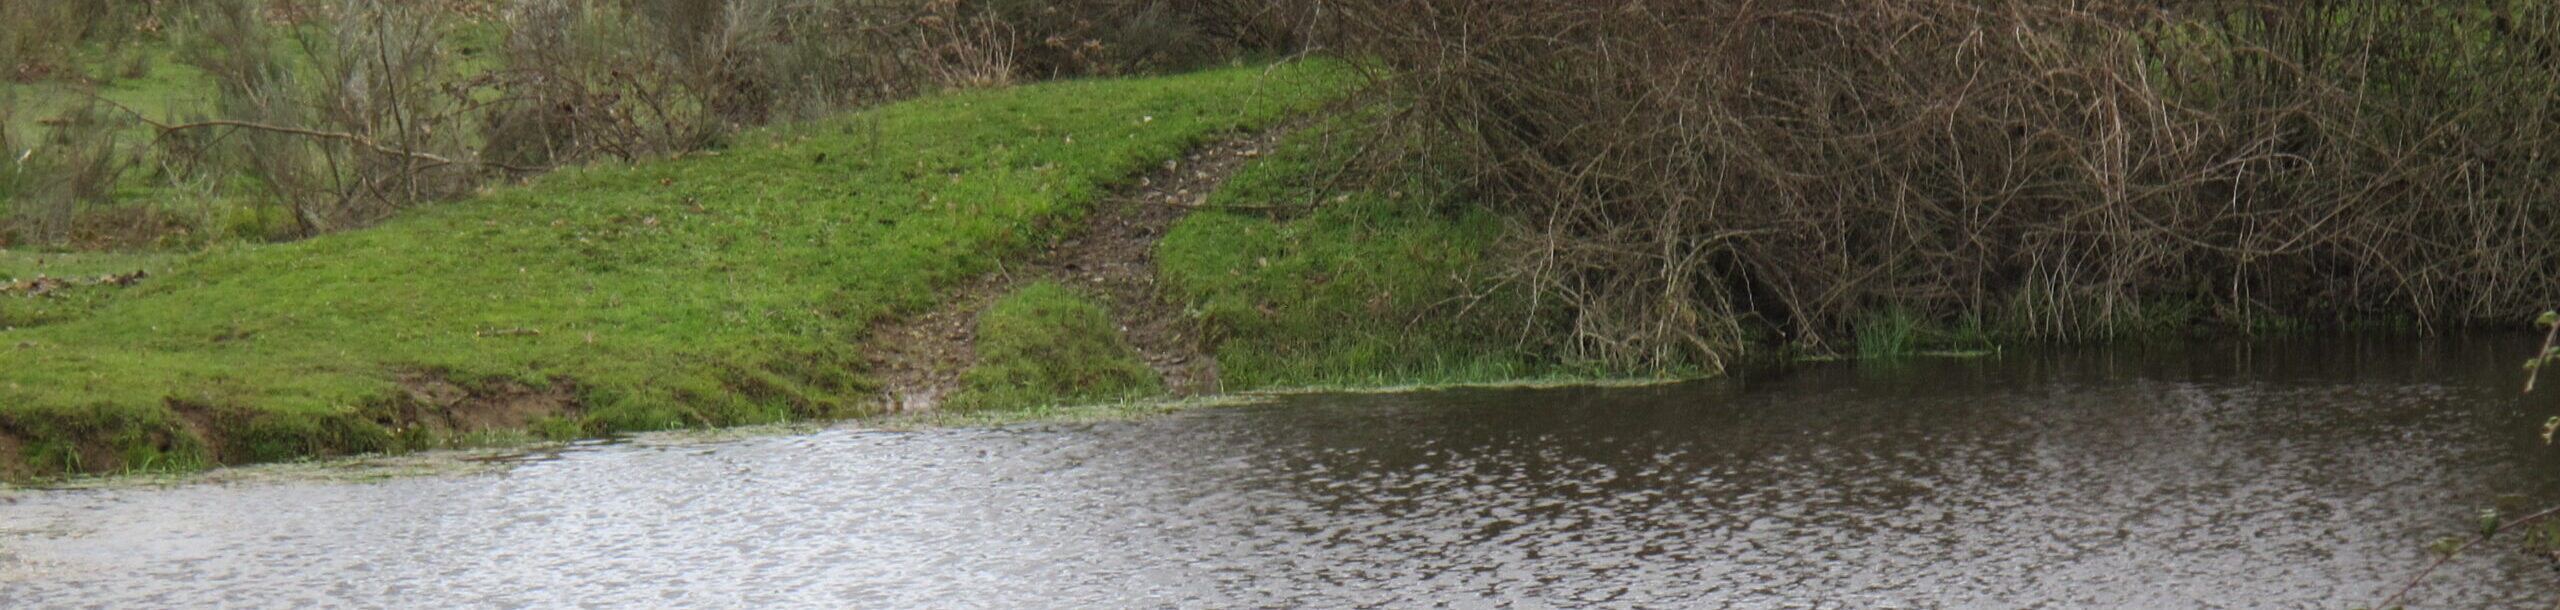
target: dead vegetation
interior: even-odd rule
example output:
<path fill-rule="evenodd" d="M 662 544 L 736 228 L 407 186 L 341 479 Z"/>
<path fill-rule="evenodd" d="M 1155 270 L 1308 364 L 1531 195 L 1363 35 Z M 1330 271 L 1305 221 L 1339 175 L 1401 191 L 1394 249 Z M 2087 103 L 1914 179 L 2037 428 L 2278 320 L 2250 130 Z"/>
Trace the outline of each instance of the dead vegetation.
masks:
<path fill-rule="evenodd" d="M 2560 137 L 2559 11 L 2547 3 L 1858 1 L 1708 3 L 1637 0 L 1375 0 L 1348 4 L 1354 44 L 1393 73 L 1412 121 L 1461 162 L 1481 199 L 1514 212 L 1522 254 L 1512 281 L 1534 289 L 1576 357 L 1629 366 L 1717 365 L 1760 336 L 1827 351 L 1863 319 L 1891 310 L 2026 338 L 2073 339 L 2281 317 L 2323 324 L 2370 316 L 2403 316 L 2421 325 L 2527 316 L 2560 287 L 2545 270 L 2560 262 L 2560 207 L 2551 203 Z"/>

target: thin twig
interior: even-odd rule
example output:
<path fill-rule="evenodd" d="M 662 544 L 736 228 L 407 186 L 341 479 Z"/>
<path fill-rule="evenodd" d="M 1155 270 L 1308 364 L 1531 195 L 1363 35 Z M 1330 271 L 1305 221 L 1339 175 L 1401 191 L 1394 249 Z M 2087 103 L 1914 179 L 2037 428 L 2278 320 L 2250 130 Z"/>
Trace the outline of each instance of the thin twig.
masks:
<path fill-rule="evenodd" d="M 90 99 L 112 106 L 157 129 L 164 135 L 201 128 L 227 127 L 288 134 L 349 142 L 381 154 L 425 160 L 437 164 L 418 169 L 427 169 L 460 163 L 450 158 L 430 153 L 388 147 L 370 138 L 352 133 L 324 131 L 233 120 L 211 120 L 172 124 L 156 120 L 143 113 L 122 104 L 93 93 L 87 93 Z M 519 172 L 535 172 L 544 168 L 522 167 L 474 159 L 474 164 Z"/>
<path fill-rule="evenodd" d="M 2442 565 L 2469 548 L 2487 540 L 2496 533 L 2501 533 L 2518 526 L 2538 521 L 2560 514 L 2560 507 L 2555 507 L 2502 524 L 2490 532 L 2479 535 L 2444 553 L 2410 579 L 2397 591 L 2374 606 L 2376 608 L 2389 608 L 2410 592 L 2425 578 Z"/>

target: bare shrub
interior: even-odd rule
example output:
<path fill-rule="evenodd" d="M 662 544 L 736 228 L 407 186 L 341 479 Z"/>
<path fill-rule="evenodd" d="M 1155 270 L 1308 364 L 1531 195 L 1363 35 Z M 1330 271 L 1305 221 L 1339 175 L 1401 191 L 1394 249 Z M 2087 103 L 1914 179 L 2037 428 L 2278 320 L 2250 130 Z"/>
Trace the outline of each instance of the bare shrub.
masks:
<path fill-rule="evenodd" d="M 82 49 L 113 52 L 139 32 L 157 29 L 162 0 L 13 0 L 0 4 L 0 81 L 84 80 L 79 53 Z"/>
<path fill-rule="evenodd" d="M 7 150 L 0 173 L 0 227 L 0 244 L 57 242 L 69 238 L 79 212 L 109 204 L 118 180 L 137 165 L 135 146 L 127 140 L 122 121 L 105 108 L 89 104 L 42 120 L 41 133 L 30 139 L 12 134 L 10 104 L 0 101 L 0 150 Z"/>
<path fill-rule="evenodd" d="M 1207 35 L 1244 51 L 1281 52 L 1306 50 L 1326 43 L 1338 36 L 1336 0 L 1198 0 L 1178 5 L 1190 21 Z"/>
<path fill-rule="evenodd" d="M 846 0 L 829 3 L 785 3 L 766 22 L 776 41 L 764 54 L 768 89 L 773 90 L 779 116 L 805 118 L 910 95 L 920 86 L 922 69 L 902 51 L 917 13 L 913 3 L 902 0 Z"/>
<path fill-rule="evenodd" d="M 1019 69 L 1013 29 L 1005 22 L 982 12 L 964 13 L 959 0 L 935 0 L 925 4 L 925 13 L 914 18 L 915 28 L 911 50 L 913 58 L 933 83 L 947 89 L 985 88 L 1009 85 L 1014 81 Z"/>
<path fill-rule="evenodd" d="M 491 108 L 484 155 L 519 166 L 546 166 L 604 155 L 630 159 L 649 154 L 694 148 L 710 143 L 719 131 L 698 91 L 690 88 L 697 81 L 680 71 L 682 61 L 662 39 L 652 39 L 653 32 L 663 32 L 637 14 L 605 4 L 562 0 L 526 2 L 513 6 L 508 17 L 508 36 L 500 55 L 505 67 L 497 74 L 508 100 Z"/>
<path fill-rule="evenodd" d="M 468 189 L 476 180 L 468 128 L 481 88 L 462 77 L 444 43 L 455 13 L 432 3 L 348 3 L 328 6 L 276 5 L 248 0 L 225 0 L 197 5 L 182 33 L 181 57 L 213 77 L 218 87 L 213 118 L 172 123 L 134 113 L 133 117 L 160 130 L 165 150 L 188 172 L 237 173 L 266 196 L 259 199 L 287 208 L 305 235 L 368 223 L 408 204 L 448 197 Z"/>
<path fill-rule="evenodd" d="M 1011 37 L 1012 58 L 1028 76 L 1041 78 L 1142 73 L 1185 69 L 1228 58 L 1242 51 L 1296 51 L 1318 35 L 1328 13 L 1330 0 L 943 0 L 967 15 L 982 15 L 1000 24 Z"/>
<path fill-rule="evenodd" d="M 2293 4 L 1850 0 L 1711 3 L 1628 0 L 1366 0 L 1345 6 L 1358 49 L 1391 69 L 1416 118 L 1451 145 L 1483 198 L 1516 211 L 1524 253 L 1516 274 L 1561 315 L 1573 356 L 1630 365 L 1720 364 L 1760 329 L 1825 350 L 1861 317 L 1897 307 L 1940 321 L 1972 319 L 2022 337 L 2075 339 L 2202 321 L 2242 322 L 2271 314 L 2317 319 L 2396 313 L 2429 320 L 2512 318 L 2560 286 L 2533 270 L 2560 262 L 2547 235 L 2560 227 L 2560 207 L 2549 204 L 2560 78 L 2553 57 L 2552 7 L 2526 1 L 2457 6 L 2371 2 Z"/>
<path fill-rule="evenodd" d="M 488 155 L 515 165 L 544 166 L 602 155 L 627 158 L 713 146 L 729 131 L 778 119 L 808 117 L 911 94 L 929 81 L 1001 84 L 1012 80 L 1009 57 L 972 23 L 959 19 L 948 1 L 839 0 L 830 2 L 654 0 L 629 10 L 612 4 L 563 0 L 533 0 L 512 5 L 505 22 L 509 33 L 495 87 L 507 92 L 506 102 L 495 107 L 488 129 Z"/>

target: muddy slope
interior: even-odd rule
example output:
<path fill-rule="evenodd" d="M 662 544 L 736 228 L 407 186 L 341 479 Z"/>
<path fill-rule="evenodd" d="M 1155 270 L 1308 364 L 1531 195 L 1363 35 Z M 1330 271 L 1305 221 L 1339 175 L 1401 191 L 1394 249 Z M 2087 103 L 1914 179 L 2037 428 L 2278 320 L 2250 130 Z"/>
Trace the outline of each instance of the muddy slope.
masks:
<path fill-rule="evenodd" d="M 1155 242 L 1246 163 L 1270 149 L 1285 128 L 1221 140 L 1163 165 L 1100 203 L 1085 230 L 1045 249 L 1029 260 L 1014 263 L 948 291 L 941 305 L 930 311 L 874 327 L 870 341 L 873 371 L 883 383 L 882 412 L 916 412 L 934 410 L 959 386 L 961 376 L 974 362 L 975 320 L 993 301 L 1030 282 L 1048 280 L 1077 286 L 1099 297 L 1121 330 L 1177 398 L 1219 392 L 1217 365 L 1200 338 L 1197 323 L 1184 314 L 1181 305 L 1164 300 L 1155 284 Z"/>

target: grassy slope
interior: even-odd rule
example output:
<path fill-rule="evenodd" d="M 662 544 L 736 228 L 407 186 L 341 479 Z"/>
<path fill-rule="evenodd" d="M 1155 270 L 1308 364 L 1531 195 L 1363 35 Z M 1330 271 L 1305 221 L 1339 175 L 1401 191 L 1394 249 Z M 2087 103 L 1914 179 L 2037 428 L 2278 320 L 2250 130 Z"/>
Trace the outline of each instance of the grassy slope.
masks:
<path fill-rule="evenodd" d="M 0 250 L 0 284 L 39 277 L 91 279 L 106 275 L 140 272 L 162 276 L 182 256 L 157 253 L 77 253 Z M 131 289 L 111 286 L 73 286 L 54 294 L 38 296 L 14 293 L 0 293 L 0 330 L 64 322 L 85 317 Z"/>
<path fill-rule="evenodd" d="M 1368 136 L 1346 120 L 1303 131 L 1245 169 L 1213 195 L 1209 205 L 1238 207 L 1194 214 L 1172 229 L 1158 247 L 1158 266 L 1168 291 L 1197 311 L 1212 338 L 1225 387 L 1234 390 L 1485 382 L 1575 375 L 1538 353 L 1546 351 L 1505 338 L 1519 336 L 1523 304 L 1496 291 L 1481 301 L 1470 298 L 1498 271 L 1492 250 L 1503 231 L 1501 218 L 1466 204 L 1425 173 L 1416 173 L 1402 189 L 1358 190 L 1360 179 L 1333 181 L 1344 158 Z"/>
<path fill-rule="evenodd" d="M 929 304 L 939 287 L 991 268 L 1000 258 L 1067 229 L 1108 185 L 1223 131 L 1267 123 L 1329 96 L 1343 81 L 1330 69 L 1299 66 L 1229 70 L 1158 79 L 1073 82 L 938 97 L 830 121 L 750 132 L 721 157 L 556 172 L 534 184 L 408 215 L 381 227 L 286 245 L 228 247 L 200 257 L 83 320 L 1 333 L 0 374 L 0 429 L 26 441 L 19 455 L 37 471 L 200 466 L 212 448 L 187 429 L 173 403 L 217 410 L 225 459 L 260 459 L 393 448 L 402 405 L 401 375 L 426 373 L 482 388 L 503 383 L 575 389 L 590 430 L 755 423 L 844 413 L 862 393 L 855 342 L 873 320 Z"/>
<path fill-rule="evenodd" d="M 977 365 L 963 376 L 963 387 L 952 403 L 964 409 L 1011 409 L 1135 399 L 1161 392 L 1163 385 L 1156 373 L 1141 360 L 1104 309 L 1088 297 L 1054 282 L 1039 282 L 1015 291 L 981 314 L 976 335 Z"/>

